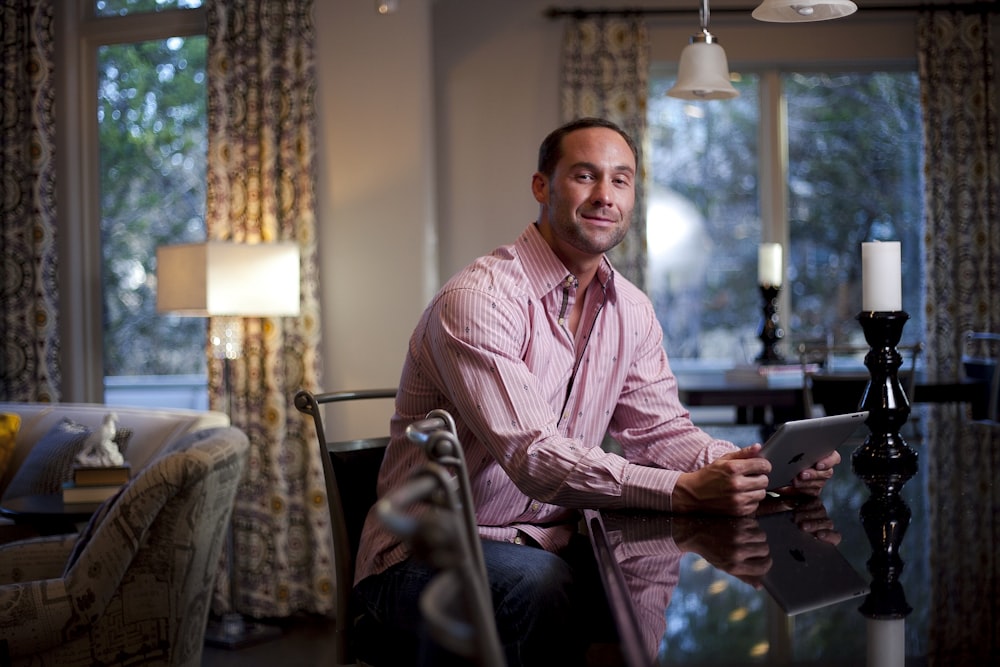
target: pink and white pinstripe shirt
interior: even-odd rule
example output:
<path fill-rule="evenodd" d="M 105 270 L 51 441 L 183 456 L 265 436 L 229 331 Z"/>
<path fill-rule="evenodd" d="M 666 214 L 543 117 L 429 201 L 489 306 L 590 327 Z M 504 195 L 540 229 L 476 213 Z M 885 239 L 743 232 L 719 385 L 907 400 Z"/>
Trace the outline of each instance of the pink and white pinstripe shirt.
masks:
<path fill-rule="evenodd" d="M 531 223 L 513 245 L 503 246 L 472 263 L 449 280 L 426 309 L 412 335 L 400 381 L 388 447 L 377 487 L 380 497 L 400 484 L 427 461 L 422 449 L 405 439 L 405 426 L 439 407 L 454 415 L 466 457 L 481 537 L 512 542 L 526 535 L 548 550 L 559 551 L 576 528 L 579 508 L 631 508 L 669 510 L 672 490 L 680 474 L 703 466 L 736 446 L 713 438 L 693 425 L 677 396 L 676 383 L 662 345 L 662 331 L 647 296 L 604 263 L 584 297 L 584 312 L 574 338 L 564 321 L 577 294 L 576 282 Z M 380 572 L 407 557 L 406 548 L 370 513 L 366 522 L 356 568 L 356 581 Z M 600 447 L 606 433 L 620 443 L 623 455 L 608 453 Z"/>

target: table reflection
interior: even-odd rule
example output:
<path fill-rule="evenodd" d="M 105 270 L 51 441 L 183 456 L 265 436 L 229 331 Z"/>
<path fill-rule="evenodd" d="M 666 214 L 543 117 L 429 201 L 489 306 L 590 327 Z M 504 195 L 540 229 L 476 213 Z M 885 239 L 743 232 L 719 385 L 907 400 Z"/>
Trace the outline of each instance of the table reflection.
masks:
<path fill-rule="evenodd" d="M 911 510 L 901 495 L 901 489 L 916 471 L 915 457 L 904 462 L 894 460 L 878 465 L 865 465 L 855 456 L 852 468 L 856 475 L 865 482 L 871 494 L 860 510 L 860 518 L 873 552 L 866 565 L 871 577 L 870 592 L 858 611 L 867 618 L 867 664 L 874 667 L 902 667 L 905 663 L 905 619 L 912 611 L 899 578 L 905 564 L 899 552 L 912 516 Z"/>
<path fill-rule="evenodd" d="M 745 519 L 608 512 L 586 514 L 592 531 L 601 532 L 594 551 L 614 563 L 614 574 L 606 580 L 629 665 L 812 664 L 893 667 L 909 664 L 998 664 L 997 557 L 993 554 L 998 511 L 989 471 L 982 457 L 997 457 L 1000 431 L 969 424 L 961 411 L 930 406 L 914 419 L 906 438 L 920 455 L 920 467 L 896 471 L 882 467 L 874 474 L 842 464 L 817 503 L 771 502 L 763 511 L 788 517 L 814 538 L 834 546 L 867 585 L 865 595 L 790 616 L 762 586 L 763 578 L 778 560 L 761 525 L 766 516 Z M 841 451 L 845 462 L 866 436 L 862 433 Z M 965 455 L 974 455 L 975 467 L 958 475 Z M 751 427 L 745 444 L 756 440 L 757 434 Z M 628 601 L 627 609 L 620 609 L 615 596 Z"/>

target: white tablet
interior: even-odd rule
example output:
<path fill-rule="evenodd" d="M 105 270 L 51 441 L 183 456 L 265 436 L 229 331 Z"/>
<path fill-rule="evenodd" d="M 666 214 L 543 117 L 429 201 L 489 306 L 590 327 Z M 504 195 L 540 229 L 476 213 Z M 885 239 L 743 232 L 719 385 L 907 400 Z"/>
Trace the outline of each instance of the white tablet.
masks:
<path fill-rule="evenodd" d="M 853 413 L 790 421 L 780 425 L 763 446 L 759 454 L 770 461 L 772 468 L 769 478 L 768 490 L 773 490 L 791 484 L 797 474 L 831 453 L 864 424 L 868 416 L 867 410 Z"/>

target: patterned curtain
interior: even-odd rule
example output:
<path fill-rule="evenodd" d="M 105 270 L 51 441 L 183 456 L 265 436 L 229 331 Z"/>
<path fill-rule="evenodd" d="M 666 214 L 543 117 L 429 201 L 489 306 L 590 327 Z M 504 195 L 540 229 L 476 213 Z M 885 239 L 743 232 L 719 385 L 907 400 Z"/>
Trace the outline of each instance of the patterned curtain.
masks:
<path fill-rule="evenodd" d="M 603 117 L 616 123 L 632 136 L 640 147 L 635 207 L 630 233 L 623 242 L 608 254 L 616 269 L 641 289 L 645 288 L 646 258 L 646 223 L 644 198 L 645 160 L 646 119 L 649 66 L 649 43 L 645 25 L 639 14 L 621 17 L 604 16 L 574 19 L 567 22 L 562 48 L 561 109 L 564 123 L 583 116 Z"/>
<path fill-rule="evenodd" d="M 282 617 L 301 611 L 324 613 L 333 610 L 332 535 L 321 466 L 312 426 L 293 407 L 294 392 L 303 388 L 317 391 L 320 378 L 317 245 L 314 210 L 316 120 L 313 106 L 315 93 L 314 32 L 311 20 L 311 0 L 221 0 L 208 2 L 208 132 L 207 237 L 255 244 L 294 239 L 300 244 L 302 275 L 301 316 L 281 318 L 244 318 L 244 349 L 241 357 L 230 362 L 231 401 L 225 400 L 221 361 L 212 358 L 210 377 L 212 406 L 230 413 L 234 424 L 245 430 L 251 441 L 250 466 L 238 493 L 233 521 L 235 551 L 234 590 L 236 611 L 255 617 Z M 229 609 L 230 573 L 224 567 L 216 591 L 214 607 L 220 611 Z"/>
<path fill-rule="evenodd" d="M 966 13 L 956 4 L 946 9 L 921 12 L 918 19 L 918 52 L 925 134 L 926 283 L 927 357 L 929 372 L 943 379 L 959 377 L 963 330 L 1000 331 L 1000 155 L 997 140 L 997 94 L 989 13 Z M 964 414 L 944 414 L 964 411 L 964 407 L 935 406 L 928 421 L 926 475 L 929 480 L 932 588 L 929 648 L 930 664 L 987 664 L 996 659 L 998 622 L 993 591 L 980 589 L 977 576 L 955 576 L 947 573 L 991 571 L 994 579 L 1000 564 L 996 551 L 998 518 L 1000 511 L 1000 429 L 967 423 Z M 968 502 L 943 502 L 960 488 Z M 956 445 L 955 427 L 963 434 L 960 446 Z M 947 560 L 950 567 L 935 567 L 937 560 Z M 955 620 L 976 618 L 975 624 Z"/>
<path fill-rule="evenodd" d="M 0 148 L 0 289 L 2 308 L 2 347 L 0 351 L 0 400 L 56 402 L 60 397 L 61 373 L 57 358 L 59 349 L 54 142 L 55 134 L 54 99 L 54 0 L 6 0 L 0 8 L 0 38 L 2 49 L 0 125 L 4 138 Z"/>
<path fill-rule="evenodd" d="M 997 138 L 997 89 L 992 59 L 992 43 L 989 14 L 966 13 L 957 9 L 921 12 L 918 21 L 918 51 L 925 138 L 925 255 L 927 263 L 926 314 L 928 327 L 926 357 L 931 372 L 944 379 L 958 377 L 963 330 L 1000 331 L 1000 155 Z"/>

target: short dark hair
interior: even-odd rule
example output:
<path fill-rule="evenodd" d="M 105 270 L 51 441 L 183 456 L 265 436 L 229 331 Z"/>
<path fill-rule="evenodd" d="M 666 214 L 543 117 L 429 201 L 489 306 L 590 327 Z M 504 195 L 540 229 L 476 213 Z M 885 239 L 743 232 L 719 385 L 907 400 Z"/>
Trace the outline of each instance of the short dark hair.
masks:
<path fill-rule="evenodd" d="M 584 117 L 568 122 L 549 133 L 540 146 L 538 157 L 538 171 L 546 176 L 551 177 L 562 155 L 562 148 L 561 143 L 563 138 L 574 131 L 591 128 L 603 128 L 615 131 L 623 138 L 631 150 L 637 165 L 638 165 L 638 148 L 632 137 L 616 124 L 606 119 L 591 117 Z"/>

